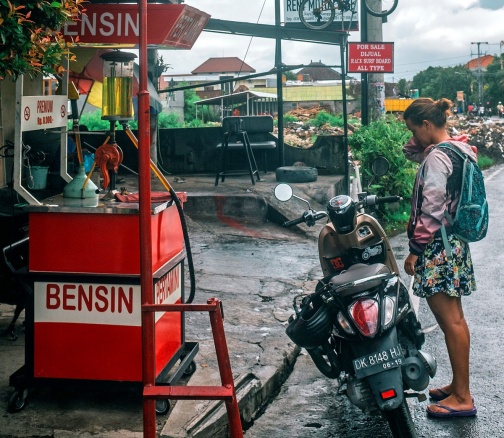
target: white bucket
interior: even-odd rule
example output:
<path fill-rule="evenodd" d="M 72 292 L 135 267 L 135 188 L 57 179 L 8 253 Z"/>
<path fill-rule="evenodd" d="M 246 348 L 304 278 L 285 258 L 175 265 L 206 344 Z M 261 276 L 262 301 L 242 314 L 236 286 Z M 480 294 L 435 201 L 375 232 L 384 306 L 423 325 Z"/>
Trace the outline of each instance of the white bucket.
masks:
<path fill-rule="evenodd" d="M 34 190 L 41 190 L 46 189 L 47 183 L 47 179 L 49 167 L 41 166 L 32 166 L 30 170 L 33 181 L 33 184 L 28 183 L 28 188 Z"/>

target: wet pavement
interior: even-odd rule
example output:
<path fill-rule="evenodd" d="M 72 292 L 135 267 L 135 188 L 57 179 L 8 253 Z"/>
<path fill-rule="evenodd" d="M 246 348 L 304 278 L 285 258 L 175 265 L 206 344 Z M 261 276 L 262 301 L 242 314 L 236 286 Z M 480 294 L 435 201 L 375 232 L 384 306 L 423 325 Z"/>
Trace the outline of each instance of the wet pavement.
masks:
<path fill-rule="evenodd" d="M 197 289 L 195 303 L 205 303 L 208 298 L 217 297 L 223 301 L 226 334 L 232 369 L 247 437 L 335 437 L 388 436 L 386 424 L 378 418 L 364 416 L 342 396 L 336 394 L 334 382 L 322 376 L 310 362 L 309 358 L 291 343 L 284 333 L 288 317 L 292 314 L 292 297 L 303 290 L 312 290 L 320 275 L 316 241 L 319 225 L 311 229 L 285 230 L 274 222 L 280 217 L 293 219 L 303 212 L 306 205 L 296 200 L 281 204 L 272 197 L 276 183 L 275 174 L 261 175 L 263 180 L 253 185 L 247 177 L 229 178 L 215 188 L 213 175 L 167 177 L 175 190 L 188 192 L 188 201 L 185 207 L 196 273 Z M 30 394 L 28 407 L 16 414 L 7 414 L 7 403 L 13 389 L 8 386 L 8 376 L 23 364 L 24 332 L 18 325 L 19 339 L 15 342 L 0 336 L 0 437 L 142 437 L 141 389 L 136 385 L 113 382 L 65 382 L 60 385 L 37 385 Z M 472 245 L 479 292 L 463 301 L 472 334 L 472 385 L 479 412 L 477 419 L 438 421 L 428 419 L 425 414 L 426 403 L 409 402 L 419 437 L 476 437 L 500 436 L 504 427 L 500 402 L 504 399 L 503 382 L 500 363 L 502 338 L 500 334 L 502 280 L 497 267 L 502 264 L 502 237 L 496 221 L 502 195 L 499 189 L 504 183 L 504 173 L 500 167 L 487 171 L 491 224 L 489 235 L 483 242 Z M 168 414 L 157 417 L 159 437 L 190 437 L 226 437 L 227 416 L 221 403 L 206 401 L 177 401 Z M 191 385 L 220 384 L 208 314 L 192 313 L 187 315 L 186 340 L 199 342 L 200 350 L 195 359 L 197 368 L 192 377 L 180 383 Z M 336 177 L 320 176 L 316 182 L 292 184 L 297 194 L 310 200 L 313 208 L 318 210 L 335 192 Z M 428 334 L 425 349 L 438 357 L 439 371 L 432 384 L 438 386 L 448 382 L 448 361 L 441 332 L 437 330 Z M 390 240 L 400 266 L 406 254 L 406 237 L 402 233 Z M 8 325 L 13 307 L 0 304 L 0 332 Z M 419 312 L 424 327 L 433 323 L 431 314 L 421 300 Z M 132 191 L 136 190 L 135 182 L 128 177 L 123 185 Z M 160 186 L 154 181 L 153 190 L 161 190 Z"/>
<path fill-rule="evenodd" d="M 254 185 L 245 177 L 229 178 L 215 188 L 213 175 L 193 177 L 167 177 L 175 190 L 187 192 L 188 200 L 185 207 L 196 273 L 196 303 L 206 303 L 208 298 L 217 297 L 223 301 L 226 334 L 232 369 L 245 422 L 251 421 L 275 393 L 290 373 L 299 349 L 287 342 L 284 334 L 285 324 L 291 313 L 291 292 L 311 286 L 318 274 L 318 256 L 314 250 L 314 242 L 302 233 L 284 229 L 267 219 L 276 180 L 274 174 L 261 175 L 262 180 Z M 0 339 L 0 437 L 141 436 L 142 422 L 141 388 L 136 384 L 122 384 L 118 382 L 62 382 L 57 385 L 40 382 L 30 389 L 27 407 L 15 414 L 7 413 L 7 406 L 14 389 L 9 387 L 9 376 L 23 365 L 24 329 L 18 324 L 18 341 L 13 341 L 4 335 Z M 223 409 L 215 409 L 216 402 L 178 401 L 168 415 L 157 416 L 159 436 L 218 436 L 226 428 L 227 418 Z M 200 343 L 195 361 L 197 369 L 187 384 L 220 384 L 208 314 L 191 313 L 186 316 L 186 340 Z M 326 176 L 308 184 L 295 184 L 317 209 L 317 201 L 324 202 L 335 194 L 334 184 L 340 178 Z M 276 215 L 292 218 L 304 211 L 304 203 L 285 203 L 275 207 Z M 5 330 L 12 316 L 13 307 L 3 304 L 0 308 L 0 331 Z M 136 182 L 127 176 L 124 185 L 133 193 L 136 189 Z M 152 190 L 162 190 L 160 184 L 154 181 Z"/>
<path fill-rule="evenodd" d="M 504 195 L 500 188 L 504 183 L 504 166 L 497 166 L 484 172 L 490 212 L 490 228 L 487 236 L 483 241 L 471 244 L 471 249 L 478 289 L 473 295 L 463 298 L 463 306 L 471 334 L 471 389 L 478 411 L 476 418 L 434 419 L 427 416 L 425 410 L 429 403 L 410 399 L 408 401 L 418 438 L 444 437 L 453 438 L 503 437 L 504 423 L 502 402 L 504 398 L 504 381 L 500 365 L 504 355 L 502 349 L 504 338 L 500 329 L 502 317 L 502 293 L 504 289 L 504 281 L 499 268 L 504 262 L 504 257 L 501 250 L 504 239 L 498 219 L 503 211 Z M 279 438 L 307 438 L 313 436 L 324 438 L 358 438 L 362 437 L 385 438 L 391 437 L 387 424 L 382 418 L 363 414 L 348 402 L 345 395 L 338 395 L 336 381 L 325 378 L 315 367 L 308 356 L 302 353 L 298 358 L 292 373 L 273 402 L 247 433 L 245 437 L 258 438 L 269 436 Z M 451 380 L 449 361 L 441 330 L 437 328 L 426 335 L 424 350 L 435 355 L 438 362 L 438 372 L 429 387 L 441 387 Z M 436 323 L 424 300 L 420 300 L 419 318 L 424 328 Z M 405 257 L 406 239 L 404 234 L 392 238 L 392 245 L 399 261 Z"/>

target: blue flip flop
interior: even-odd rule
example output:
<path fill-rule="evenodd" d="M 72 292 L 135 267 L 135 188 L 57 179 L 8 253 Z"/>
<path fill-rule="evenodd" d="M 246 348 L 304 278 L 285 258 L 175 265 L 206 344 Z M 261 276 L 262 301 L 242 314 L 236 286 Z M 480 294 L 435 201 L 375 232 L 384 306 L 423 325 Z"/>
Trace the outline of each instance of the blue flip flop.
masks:
<path fill-rule="evenodd" d="M 477 413 L 477 408 L 473 404 L 473 408 L 468 410 L 458 410 L 442 405 L 438 403 L 433 404 L 442 409 L 446 410 L 446 412 L 439 412 L 431 411 L 427 406 L 427 414 L 433 417 L 442 418 L 467 417 L 475 416 Z"/>
<path fill-rule="evenodd" d="M 429 391 L 429 396 L 432 400 L 437 401 L 441 401 L 445 399 L 451 395 L 440 388 L 436 388 Z M 436 393 L 432 391 L 436 391 L 438 393 Z"/>

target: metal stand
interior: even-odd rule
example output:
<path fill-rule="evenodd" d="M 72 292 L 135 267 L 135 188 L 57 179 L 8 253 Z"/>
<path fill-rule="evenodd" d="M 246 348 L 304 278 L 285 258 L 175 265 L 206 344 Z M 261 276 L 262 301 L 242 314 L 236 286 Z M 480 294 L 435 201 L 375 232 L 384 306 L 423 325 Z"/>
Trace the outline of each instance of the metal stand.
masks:
<path fill-rule="evenodd" d="M 159 311 L 172 312 L 205 311 L 209 313 L 222 386 L 144 386 L 144 404 L 152 400 L 172 399 L 189 400 L 225 400 L 226 408 L 229 422 L 230 434 L 232 438 L 242 438 L 243 434 L 239 409 L 236 396 L 225 335 L 223 321 L 222 302 L 215 298 L 207 300 L 207 304 L 143 305 L 142 310 L 146 312 L 154 312 Z M 148 425 L 144 424 L 144 428 L 155 427 L 155 425 Z"/>

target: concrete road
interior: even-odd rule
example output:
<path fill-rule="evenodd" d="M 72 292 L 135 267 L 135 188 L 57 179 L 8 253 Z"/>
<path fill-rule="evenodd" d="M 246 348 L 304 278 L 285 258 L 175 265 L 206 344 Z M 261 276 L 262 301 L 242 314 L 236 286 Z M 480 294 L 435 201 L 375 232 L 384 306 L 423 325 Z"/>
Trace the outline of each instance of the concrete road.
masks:
<path fill-rule="evenodd" d="M 463 298 L 463 305 L 471 333 L 471 388 L 478 411 L 478 417 L 440 420 L 427 417 L 425 410 L 428 403 L 412 399 L 408 400 L 418 437 L 480 438 L 504 436 L 504 375 L 501 368 L 504 361 L 502 321 L 504 298 L 504 278 L 500 269 L 504 264 L 504 234 L 499 220 L 504 214 L 504 166 L 497 166 L 485 172 L 486 187 L 490 210 L 490 228 L 487 236 L 483 241 L 470 244 L 474 263 L 478 290 L 469 297 Z M 363 415 L 359 409 L 350 404 L 344 395 L 338 395 L 335 381 L 325 378 L 313 365 L 306 352 L 299 357 L 293 372 L 274 401 L 246 433 L 247 438 L 273 437 L 278 438 L 306 438 L 314 436 L 324 438 L 358 438 L 362 437 L 385 438 L 391 437 L 386 423 L 382 418 Z M 451 379 L 449 363 L 442 333 L 438 328 L 427 335 L 423 349 L 435 355 L 438 361 L 438 371 L 430 386 L 437 387 L 447 384 Z M 424 300 L 420 300 L 419 317 L 424 327 L 432 326 L 435 322 Z M 403 235 L 392 238 L 392 245 L 399 261 L 405 257 L 406 239 Z"/>

